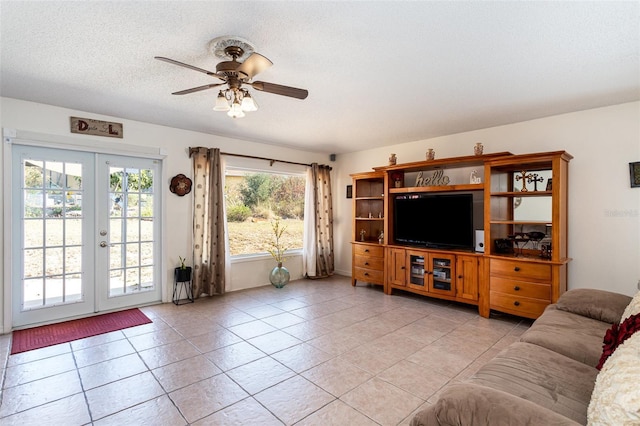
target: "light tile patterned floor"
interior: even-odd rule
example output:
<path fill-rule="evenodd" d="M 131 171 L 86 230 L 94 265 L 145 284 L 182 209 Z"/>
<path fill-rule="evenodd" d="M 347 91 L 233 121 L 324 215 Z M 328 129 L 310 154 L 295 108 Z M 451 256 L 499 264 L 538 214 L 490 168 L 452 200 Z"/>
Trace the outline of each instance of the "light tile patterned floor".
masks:
<path fill-rule="evenodd" d="M 279 290 L 269 286 L 198 300 L 193 304 L 177 306 L 170 304 L 141 308 L 154 323 L 8 357 L 11 335 L 0 336 L 0 358 L 3 368 L 0 413 L 1 425 L 188 425 L 408 425 L 414 413 L 433 402 L 441 388 L 449 382 L 464 380 L 530 327 L 530 321 L 506 316 L 487 319 L 478 316 L 476 307 L 454 304 L 400 292 L 388 297 L 379 287 L 362 284 L 352 288 L 349 277 L 335 277 L 324 280 L 299 280 Z"/>

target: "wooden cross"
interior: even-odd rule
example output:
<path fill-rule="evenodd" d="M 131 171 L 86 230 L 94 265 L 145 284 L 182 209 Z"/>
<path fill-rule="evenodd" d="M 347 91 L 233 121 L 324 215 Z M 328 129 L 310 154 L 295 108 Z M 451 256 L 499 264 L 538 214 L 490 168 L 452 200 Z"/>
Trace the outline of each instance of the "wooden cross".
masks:
<path fill-rule="evenodd" d="M 531 179 L 534 174 L 529 173 L 525 170 L 523 170 L 518 173 L 522 174 L 515 177 L 516 182 L 517 181 L 522 180 L 522 187 L 521 192 L 528 192 L 526 185 L 527 179 L 530 183 L 532 181 Z"/>
<path fill-rule="evenodd" d="M 543 177 L 539 176 L 537 175 L 539 174 L 530 174 L 527 178 L 527 182 L 532 183 L 533 181 L 534 185 L 534 191 L 538 191 L 537 187 L 537 183 L 540 182 L 541 182 L 545 179 Z"/>

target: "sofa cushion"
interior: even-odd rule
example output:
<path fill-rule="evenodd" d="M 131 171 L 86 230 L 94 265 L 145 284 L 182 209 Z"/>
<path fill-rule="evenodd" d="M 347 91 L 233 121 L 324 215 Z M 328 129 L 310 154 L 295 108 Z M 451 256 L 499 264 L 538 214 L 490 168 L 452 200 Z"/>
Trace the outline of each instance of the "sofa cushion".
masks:
<path fill-rule="evenodd" d="M 620 322 L 624 321 L 625 319 L 634 314 L 636 314 L 640 313 L 640 290 L 632 299 L 625 309 L 621 317 Z"/>
<path fill-rule="evenodd" d="M 640 381 L 640 332 L 636 333 L 622 343 L 605 363 L 602 370 L 597 377 L 588 411 L 588 425 L 623 425 L 640 424 L 640 393 L 637 386 Z"/>
<path fill-rule="evenodd" d="M 602 354 L 602 343 L 606 332 L 611 324 L 603 322 L 580 315 L 557 309 L 556 305 L 549 305 L 545 311 L 521 337 L 521 341 L 544 347 L 593 367 L 597 365 Z"/>
<path fill-rule="evenodd" d="M 606 322 L 610 324 L 620 322 L 622 314 L 631 301 L 631 297 L 622 294 L 614 293 L 602 290 L 588 289 L 574 289 L 564 293 L 558 300 L 556 305 L 558 309 L 591 318 L 597 320 Z"/>
<path fill-rule="evenodd" d="M 542 425 L 567 426 L 578 426 L 579 424 L 559 414 L 526 400 L 502 391 L 468 383 L 458 383 L 449 385 L 442 391 L 437 402 L 416 414 L 411 421 L 410 426 L 458 425 L 489 426 L 509 426 Z"/>
<path fill-rule="evenodd" d="M 587 420 L 587 410 L 596 377 L 598 372 L 594 367 L 567 357 L 546 348 L 525 342 L 515 342 L 482 367 L 467 382 L 496 389 L 532 402 L 581 424 L 585 424 Z"/>

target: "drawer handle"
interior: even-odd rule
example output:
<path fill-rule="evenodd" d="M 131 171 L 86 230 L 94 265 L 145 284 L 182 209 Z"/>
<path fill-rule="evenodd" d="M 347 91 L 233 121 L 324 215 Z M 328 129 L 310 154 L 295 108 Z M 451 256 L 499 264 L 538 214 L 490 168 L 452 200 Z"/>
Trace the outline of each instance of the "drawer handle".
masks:
<path fill-rule="evenodd" d="M 402 271 L 403 270 L 407 268 L 404 266 L 401 267 Z"/>
<path fill-rule="evenodd" d="M 514 269 L 515 272 L 519 272 L 520 271 L 520 267 L 517 267 L 517 265 Z"/>
<path fill-rule="evenodd" d="M 370 264 L 367 262 L 365 262 L 364 265 L 367 266 Z"/>
<path fill-rule="evenodd" d="M 365 249 L 364 252 L 368 253 L 369 251 L 369 249 Z"/>
<path fill-rule="evenodd" d="M 456 278 L 461 279 L 464 277 L 462 275 L 457 275 L 459 276 Z"/>
<path fill-rule="evenodd" d="M 520 289 L 520 287 L 519 286 L 515 286 L 514 289 L 515 291 L 519 291 Z"/>
<path fill-rule="evenodd" d="M 368 272 L 365 272 L 364 275 L 367 276 L 369 275 Z"/>
<path fill-rule="evenodd" d="M 520 304 L 520 302 L 519 301 L 515 301 L 514 304 L 515 306 L 519 306 Z"/>

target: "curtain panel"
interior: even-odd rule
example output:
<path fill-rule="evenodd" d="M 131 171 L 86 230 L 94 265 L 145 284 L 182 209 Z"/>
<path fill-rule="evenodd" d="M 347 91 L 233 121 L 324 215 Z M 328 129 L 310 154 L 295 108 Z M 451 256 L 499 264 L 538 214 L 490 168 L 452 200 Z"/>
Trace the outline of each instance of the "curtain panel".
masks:
<path fill-rule="evenodd" d="M 227 257 L 225 232 L 226 224 L 224 204 L 224 171 L 219 148 L 191 148 L 190 153 L 193 159 L 194 176 L 193 207 L 194 216 L 193 221 L 193 260 L 194 264 L 193 279 L 193 295 L 197 298 L 203 295 L 219 295 L 225 292 L 227 276 Z"/>
<path fill-rule="evenodd" d="M 333 214 L 330 171 L 331 167 L 313 163 L 309 169 L 307 176 L 307 182 L 305 206 L 305 224 L 303 264 L 305 276 L 309 278 L 321 278 L 333 275 L 334 269 L 333 224 Z"/>

